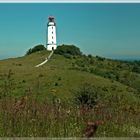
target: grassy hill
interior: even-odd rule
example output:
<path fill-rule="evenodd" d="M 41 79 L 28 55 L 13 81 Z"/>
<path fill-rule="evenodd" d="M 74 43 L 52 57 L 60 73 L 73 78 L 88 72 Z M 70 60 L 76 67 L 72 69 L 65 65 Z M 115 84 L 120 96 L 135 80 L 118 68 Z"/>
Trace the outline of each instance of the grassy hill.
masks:
<path fill-rule="evenodd" d="M 95 137 L 118 136 L 136 137 L 140 136 L 139 117 L 140 111 L 139 107 L 140 103 L 140 89 L 139 82 L 140 84 L 139 62 L 123 62 L 97 57 L 81 55 L 64 55 L 54 54 L 50 60 L 46 64 L 37 68 L 34 66 L 40 63 L 49 55 L 48 51 L 44 50 L 22 57 L 3 60 L 0 61 L 0 111 L 1 109 L 0 118 L 0 136 L 36 136 L 59 137 L 79 137 L 86 132 L 84 131 L 89 121 L 95 122 L 99 120 L 103 122 L 99 127 L 94 135 Z M 79 104 L 75 103 L 76 94 L 86 85 L 89 85 L 98 97 L 95 105 L 91 108 L 86 104 Z M 85 87 L 88 93 L 89 89 Z"/>

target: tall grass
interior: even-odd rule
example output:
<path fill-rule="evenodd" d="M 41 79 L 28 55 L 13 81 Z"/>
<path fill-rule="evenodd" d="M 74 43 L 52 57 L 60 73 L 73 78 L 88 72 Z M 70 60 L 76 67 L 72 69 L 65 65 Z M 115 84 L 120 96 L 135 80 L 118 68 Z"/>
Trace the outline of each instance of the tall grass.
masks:
<path fill-rule="evenodd" d="M 136 136 L 140 136 L 140 129 L 138 125 L 139 121 L 139 114 L 130 109 L 127 111 L 122 109 L 116 110 L 112 110 L 112 108 L 108 106 L 101 104 L 96 105 L 95 109 L 91 109 L 84 107 L 77 107 L 71 106 L 65 103 L 50 103 L 44 102 L 40 103 L 28 98 L 29 97 L 24 97 L 18 100 L 12 99 L 0 100 L 0 136 L 9 136 L 11 137 L 24 136 L 33 137 L 31 136 L 48 137 L 81 137 L 88 122 L 95 122 L 99 120 L 103 121 L 105 123 L 99 127 L 94 135 L 95 136 L 132 136 L 132 137 Z M 135 128 L 135 131 L 132 132 L 131 127 Z"/>
<path fill-rule="evenodd" d="M 67 101 L 62 100 L 58 98 L 47 98 L 42 101 L 37 100 L 37 97 L 33 98 L 32 96 L 32 92 L 29 88 L 26 92 L 23 97 L 17 98 L 10 96 L 12 89 L 14 86 L 12 78 L 12 72 L 10 71 L 6 77 L 5 83 L 2 88 L 1 93 L 0 106 L 0 136 L 3 137 L 82 137 L 84 133 L 88 133 L 86 131 L 91 131 L 88 129 L 86 129 L 89 122 L 93 122 L 102 121 L 104 124 L 97 126 L 97 130 L 91 136 L 98 137 L 125 137 L 123 136 L 132 137 L 140 137 L 140 129 L 139 125 L 138 125 L 140 121 L 139 116 L 140 113 L 139 104 L 131 105 L 125 97 L 123 102 L 118 102 L 121 100 L 116 96 L 111 96 L 109 100 L 99 100 L 93 108 L 86 106 L 80 105 L 82 106 L 75 105 Z M 40 88 L 41 84 L 38 79 L 36 88 L 36 92 L 40 94 Z"/>

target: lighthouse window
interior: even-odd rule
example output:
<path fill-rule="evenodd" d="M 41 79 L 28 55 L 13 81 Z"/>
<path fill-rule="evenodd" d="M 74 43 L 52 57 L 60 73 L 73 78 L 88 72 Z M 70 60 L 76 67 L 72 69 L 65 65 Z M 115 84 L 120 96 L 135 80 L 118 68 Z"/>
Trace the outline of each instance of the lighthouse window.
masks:
<path fill-rule="evenodd" d="M 54 43 L 52 40 L 52 45 Z"/>
<path fill-rule="evenodd" d="M 53 27 L 52 28 L 53 30 Z"/>
<path fill-rule="evenodd" d="M 53 35 L 52 38 L 53 40 Z"/>
<path fill-rule="evenodd" d="M 53 35 L 53 32 L 52 33 Z"/>

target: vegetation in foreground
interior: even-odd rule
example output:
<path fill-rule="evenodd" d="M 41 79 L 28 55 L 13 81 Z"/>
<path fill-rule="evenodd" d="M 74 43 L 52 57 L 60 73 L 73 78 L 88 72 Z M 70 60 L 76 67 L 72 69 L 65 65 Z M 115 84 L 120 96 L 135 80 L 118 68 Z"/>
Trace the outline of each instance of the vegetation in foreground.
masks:
<path fill-rule="evenodd" d="M 34 136 L 37 137 L 140 137 L 140 129 L 139 125 L 140 119 L 139 117 L 140 113 L 140 86 L 139 88 L 140 76 L 139 69 L 140 65 L 139 61 L 129 62 L 116 61 L 104 58 L 98 56 L 94 57 L 91 55 L 86 56 L 81 53 L 79 49 L 72 47 L 72 50 L 67 49 L 68 46 L 63 45 L 64 50 L 63 54 L 60 47 L 48 63 L 42 67 L 36 68 L 34 66 L 45 58 L 50 53 L 45 50 L 33 53 L 20 58 L 10 59 L 0 61 L 0 136 L 2 137 L 6 136 L 19 137 L 17 136 L 30 137 Z M 73 53 L 75 49 L 78 52 Z"/>

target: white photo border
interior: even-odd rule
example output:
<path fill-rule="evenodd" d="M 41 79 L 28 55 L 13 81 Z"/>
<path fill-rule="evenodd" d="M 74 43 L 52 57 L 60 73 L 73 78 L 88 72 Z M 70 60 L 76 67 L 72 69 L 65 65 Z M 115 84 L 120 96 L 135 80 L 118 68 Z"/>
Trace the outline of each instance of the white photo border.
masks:
<path fill-rule="evenodd" d="M 0 0 L 0 3 L 140 3 L 140 0 Z"/>

